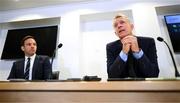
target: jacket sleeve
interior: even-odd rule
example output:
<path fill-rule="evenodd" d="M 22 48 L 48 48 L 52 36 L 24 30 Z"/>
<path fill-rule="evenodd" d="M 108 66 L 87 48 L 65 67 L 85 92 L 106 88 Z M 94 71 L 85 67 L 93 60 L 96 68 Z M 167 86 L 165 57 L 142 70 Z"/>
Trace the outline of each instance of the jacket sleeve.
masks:
<path fill-rule="evenodd" d="M 156 50 L 155 43 L 154 39 L 149 39 L 149 42 L 147 46 L 146 44 L 147 48 L 146 46 L 147 49 L 142 52 L 144 52 L 143 56 L 139 59 L 137 60 L 138 64 L 138 68 L 136 68 L 140 70 L 138 71 L 141 71 L 145 78 L 146 77 L 158 77 L 159 73 L 159 69 L 158 64 Z"/>
<path fill-rule="evenodd" d="M 7 79 L 9 80 L 10 79 L 14 79 L 15 77 L 15 71 L 16 69 L 15 62 L 14 62 L 9 75 Z"/>
<path fill-rule="evenodd" d="M 44 59 L 44 65 L 43 63 L 44 73 L 44 79 L 46 80 L 47 79 L 51 79 L 52 77 L 52 67 L 49 60 L 49 57 L 46 56 Z"/>
<path fill-rule="evenodd" d="M 123 76 L 123 74 L 125 70 L 126 62 L 123 61 L 119 56 L 120 55 L 114 55 L 114 53 L 113 48 L 109 45 L 107 43 L 106 48 L 107 62 L 107 66 L 108 78 L 118 78 L 122 76 Z"/>

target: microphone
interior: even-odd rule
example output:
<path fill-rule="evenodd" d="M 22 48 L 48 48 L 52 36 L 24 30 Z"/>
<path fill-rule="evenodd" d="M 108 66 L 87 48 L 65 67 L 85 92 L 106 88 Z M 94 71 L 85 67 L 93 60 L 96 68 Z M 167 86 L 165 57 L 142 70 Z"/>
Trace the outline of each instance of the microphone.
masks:
<path fill-rule="evenodd" d="M 164 39 L 160 37 L 157 37 L 157 40 L 161 42 L 165 40 Z"/>
<path fill-rule="evenodd" d="M 51 62 L 51 66 L 52 66 L 54 58 L 55 58 L 56 50 L 57 50 L 63 46 L 63 44 L 61 42 L 54 51 L 53 54 Z"/>
<path fill-rule="evenodd" d="M 63 45 L 61 42 L 58 46 L 58 48 L 61 48 Z"/>
<path fill-rule="evenodd" d="M 169 46 L 166 41 L 163 41 L 165 40 L 161 37 L 157 37 L 157 40 L 161 42 L 164 42 L 168 48 L 169 51 L 172 59 L 175 70 L 175 76 L 178 77 L 180 76 L 179 71 L 178 73 L 177 67 L 175 63 L 175 61 L 171 50 Z"/>

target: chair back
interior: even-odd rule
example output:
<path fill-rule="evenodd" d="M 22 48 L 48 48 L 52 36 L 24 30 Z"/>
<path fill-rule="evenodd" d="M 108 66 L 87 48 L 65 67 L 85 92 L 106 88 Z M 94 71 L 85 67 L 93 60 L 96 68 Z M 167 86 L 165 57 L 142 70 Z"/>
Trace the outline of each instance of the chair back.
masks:
<path fill-rule="evenodd" d="M 59 71 L 53 71 L 52 74 L 52 79 L 58 80 L 59 78 Z"/>

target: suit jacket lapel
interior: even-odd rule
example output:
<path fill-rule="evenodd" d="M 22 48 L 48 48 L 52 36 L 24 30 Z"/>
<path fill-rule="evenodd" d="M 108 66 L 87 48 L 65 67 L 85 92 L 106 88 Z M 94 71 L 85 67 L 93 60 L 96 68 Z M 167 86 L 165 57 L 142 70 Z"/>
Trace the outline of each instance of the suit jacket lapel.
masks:
<path fill-rule="evenodd" d="M 38 67 L 38 56 L 36 55 L 33 66 L 32 71 L 32 79 L 35 78 L 35 72 Z"/>

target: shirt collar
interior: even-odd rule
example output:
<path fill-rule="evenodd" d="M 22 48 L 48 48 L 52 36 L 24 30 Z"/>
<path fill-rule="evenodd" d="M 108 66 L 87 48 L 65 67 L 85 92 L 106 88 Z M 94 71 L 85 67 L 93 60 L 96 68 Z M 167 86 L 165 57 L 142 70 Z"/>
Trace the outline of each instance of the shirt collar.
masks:
<path fill-rule="evenodd" d="M 35 53 L 34 55 L 30 56 L 31 57 L 25 56 L 25 60 L 29 59 L 27 58 L 34 59 L 36 55 Z"/>

